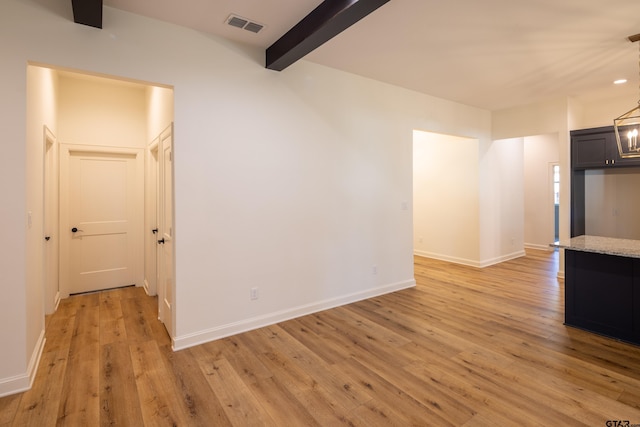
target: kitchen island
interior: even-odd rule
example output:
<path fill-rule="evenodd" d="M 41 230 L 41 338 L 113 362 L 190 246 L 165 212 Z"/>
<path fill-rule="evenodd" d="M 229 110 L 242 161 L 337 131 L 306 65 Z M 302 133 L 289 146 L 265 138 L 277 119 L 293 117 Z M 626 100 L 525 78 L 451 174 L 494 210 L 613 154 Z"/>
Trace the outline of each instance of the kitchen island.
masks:
<path fill-rule="evenodd" d="M 640 241 L 634 240 L 582 235 L 551 245 L 565 249 L 565 324 L 625 341 L 640 345 Z"/>

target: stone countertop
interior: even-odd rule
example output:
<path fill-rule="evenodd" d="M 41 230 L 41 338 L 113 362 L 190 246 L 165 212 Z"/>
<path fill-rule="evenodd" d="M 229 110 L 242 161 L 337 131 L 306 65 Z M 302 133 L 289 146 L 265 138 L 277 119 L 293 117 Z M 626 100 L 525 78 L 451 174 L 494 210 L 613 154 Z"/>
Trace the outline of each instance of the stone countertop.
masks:
<path fill-rule="evenodd" d="M 556 243 L 549 246 L 580 251 L 597 253 L 620 256 L 635 258 L 640 258 L 640 240 L 635 240 L 595 236 L 584 235 L 565 240 Z"/>

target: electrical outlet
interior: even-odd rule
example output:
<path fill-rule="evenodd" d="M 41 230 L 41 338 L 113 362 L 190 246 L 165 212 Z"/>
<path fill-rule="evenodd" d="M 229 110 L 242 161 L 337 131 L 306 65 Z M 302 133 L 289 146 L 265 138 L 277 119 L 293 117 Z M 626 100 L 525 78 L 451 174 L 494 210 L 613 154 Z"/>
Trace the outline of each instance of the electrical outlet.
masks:
<path fill-rule="evenodd" d="M 258 289 L 257 287 L 254 287 L 250 289 L 250 299 L 252 300 L 256 300 L 259 298 L 259 294 Z"/>

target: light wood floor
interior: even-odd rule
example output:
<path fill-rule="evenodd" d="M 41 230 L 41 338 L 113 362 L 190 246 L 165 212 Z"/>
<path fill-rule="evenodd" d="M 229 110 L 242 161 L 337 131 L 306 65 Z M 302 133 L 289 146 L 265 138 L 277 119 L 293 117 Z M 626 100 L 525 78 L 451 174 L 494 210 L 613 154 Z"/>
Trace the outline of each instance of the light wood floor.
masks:
<path fill-rule="evenodd" d="M 42 426 L 65 425 L 177 426 L 269 426 L 397 426 L 482 425 L 605 426 L 607 420 L 625 420 L 640 424 L 640 348 L 563 326 L 563 285 L 556 280 L 557 254 L 531 250 L 526 257 L 483 269 L 478 269 L 415 257 L 417 287 L 308 316 L 178 352 L 171 352 L 168 337 L 155 317 L 156 299 L 145 296 L 139 287 L 74 297 L 62 302 L 57 312 L 47 320 L 47 341 L 33 389 L 25 393 L 0 399 L 0 425 Z"/>

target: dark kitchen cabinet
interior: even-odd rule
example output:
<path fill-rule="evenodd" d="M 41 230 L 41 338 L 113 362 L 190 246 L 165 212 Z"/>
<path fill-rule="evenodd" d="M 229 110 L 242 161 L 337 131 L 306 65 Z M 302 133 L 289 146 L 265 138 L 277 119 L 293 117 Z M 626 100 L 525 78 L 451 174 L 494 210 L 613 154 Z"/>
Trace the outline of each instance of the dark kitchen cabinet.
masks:
<path fill-rule="evenodd" d="M 619 158 L 614 132 L 598 132 L 579 135 L 571 134 L 572 168 L 600 168 L 613 166 Z"/>
<path fill-rule="evenodd" d="M 577 251 L 566 249 L 565 254 L 565 324 L 633 343 L 640 344 L 640 259 L 595 253 Z"/>
<path fill-rule="evenodd" d="M 571 192 L 570 196 L 571 214 L 570 235 L 573 237 L 585 234 L 585 171 L 593 170 L 620 169 L 628 167 L 640 167 L 640 158 L 620 158 L 613 126 L 570 131 L 571 145 Z"/>
<path fill-rule="evenodd" d="M 571 157 L 572 169 L 591 169 L 632 166 L 640 166 L 640 157 L 636 158 L 621 158 L 619 154 L 617 143 L 613 126 L 599 128 L 571 131 Z"/>

